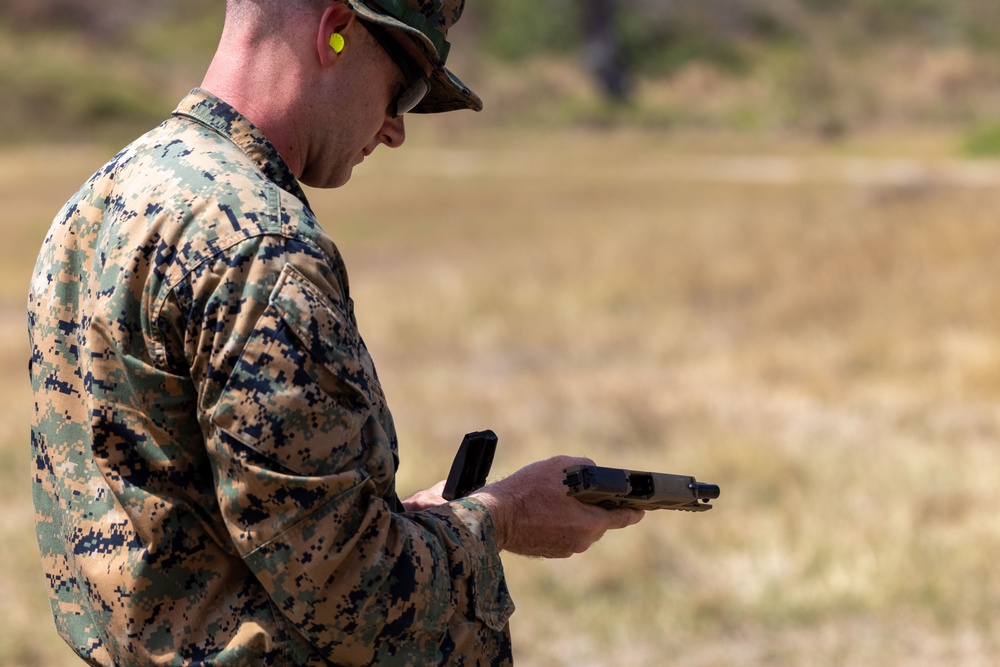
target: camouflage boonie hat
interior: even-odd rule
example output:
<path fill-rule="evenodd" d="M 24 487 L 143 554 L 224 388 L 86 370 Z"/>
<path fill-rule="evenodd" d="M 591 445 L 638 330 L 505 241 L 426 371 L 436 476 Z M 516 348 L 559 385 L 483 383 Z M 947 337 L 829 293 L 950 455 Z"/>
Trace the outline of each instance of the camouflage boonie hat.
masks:
<path fill-rule="evenodd" d="M 434 69 L 430 76 L 430 88 L 424 99 L 411 111 L 417 113 L 436 113 L 462 109 L 483 110 L 482 100 L 445 67 L 451 44 L 446 39 L 448 31 L 460 18 L 464 8 L 465 0 L 344 0 L 350 9 L 361 18 L 410 35 L 423 50 Z"/>

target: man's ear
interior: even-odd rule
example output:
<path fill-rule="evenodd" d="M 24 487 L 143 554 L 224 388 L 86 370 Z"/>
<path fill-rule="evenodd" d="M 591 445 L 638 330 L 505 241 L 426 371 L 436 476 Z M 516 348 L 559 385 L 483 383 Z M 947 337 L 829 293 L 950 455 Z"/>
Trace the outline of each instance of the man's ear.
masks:
<path fill-rule="evenodd" d="M 339 53 L 335 50 L 331 42 L 334 35 L 340 35 L 345 38 L 349 28 L 357 22 L 354 14 L 344 2 L 336 1 L 324 9 L 318 28 L 317 41 L 317 50 L 320 62 L 323 67 L 328 67 L 334 64 Z M 350 44 L 345 43 L 343 48 L 349 48 Z"/>

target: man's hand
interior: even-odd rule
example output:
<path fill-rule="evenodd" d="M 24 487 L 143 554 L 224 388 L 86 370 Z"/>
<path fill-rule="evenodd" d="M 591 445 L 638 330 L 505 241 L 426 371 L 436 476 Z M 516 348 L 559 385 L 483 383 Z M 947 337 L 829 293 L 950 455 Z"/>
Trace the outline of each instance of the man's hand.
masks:
<path fill-rule="evenodd" d="M 635 524 L 643 518 L 645 512 L 627 508 L 610 510 L 581 502 L 568 496 L 564 481 L 563 469 L 573 465 L 595 465 L 588 459 L 562 456 L 529 465 L 507 478 L 484 487 L 470 495 L 487 505 L 494 524 L 500 549 L 528 556 L 563 558 L 583 552 L 602 537 L 607 530 L 623 528 Z"/>
<path fill-rule="evenodd" d="M 409 512 L 414 512 L 432 508 L 439 506 L 447 502 L 442 495 L 446 482 L 443 480 L 438 483 L 429 489 L 417 492 L 410 497 L 402 501 L 404 508 Z"/>

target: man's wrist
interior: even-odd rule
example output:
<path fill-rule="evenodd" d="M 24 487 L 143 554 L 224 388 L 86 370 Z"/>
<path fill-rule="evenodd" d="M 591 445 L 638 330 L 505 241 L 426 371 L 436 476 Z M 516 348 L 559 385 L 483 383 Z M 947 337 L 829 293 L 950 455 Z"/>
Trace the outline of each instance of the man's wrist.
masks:
<path fill-rule="evenodd" d="M 483 504 L 486 509 L 493 527 L 495 541 L 499 552 L 507 549 L 510 542 L 510 533 L 511 525 L 509 517 L 509 502 L 504 502 L 504 494 L 498 494 L 491 484 L 477 491 L 470 496 Z"/>

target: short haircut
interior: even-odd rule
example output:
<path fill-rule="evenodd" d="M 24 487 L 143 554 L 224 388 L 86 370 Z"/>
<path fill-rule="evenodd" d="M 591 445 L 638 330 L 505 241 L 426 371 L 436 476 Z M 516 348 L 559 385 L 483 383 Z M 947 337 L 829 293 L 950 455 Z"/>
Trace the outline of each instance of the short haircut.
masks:
<path fill-rule="evenodd" d="M 268 32 L 273 32 L 306 10 L 320 9 L 330 4 L 334 0 L 226 0 L 226 21 L 245 28 L 252 26 Z"/>

